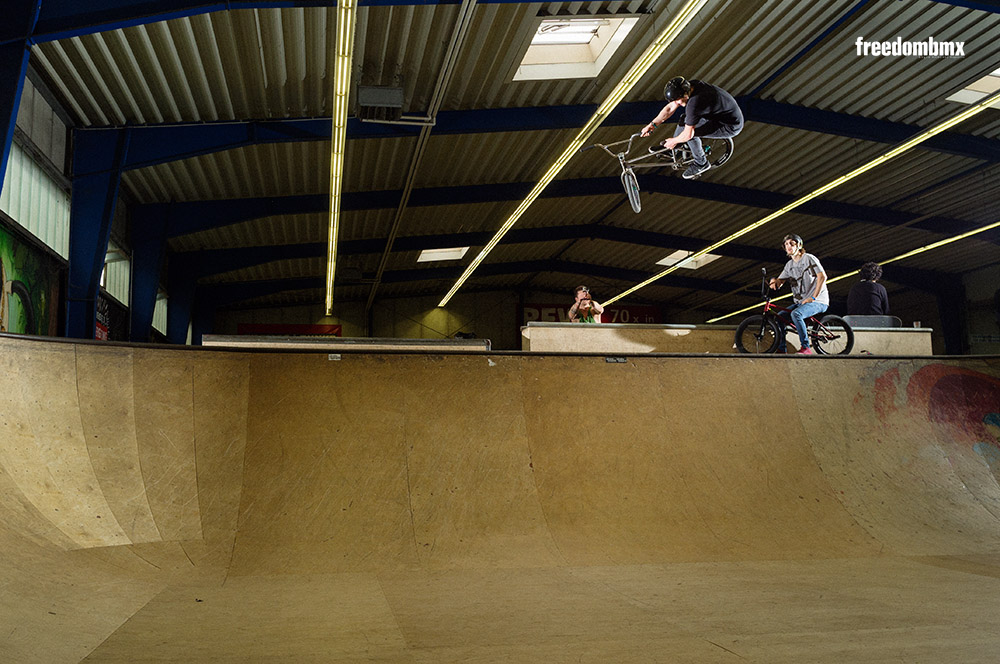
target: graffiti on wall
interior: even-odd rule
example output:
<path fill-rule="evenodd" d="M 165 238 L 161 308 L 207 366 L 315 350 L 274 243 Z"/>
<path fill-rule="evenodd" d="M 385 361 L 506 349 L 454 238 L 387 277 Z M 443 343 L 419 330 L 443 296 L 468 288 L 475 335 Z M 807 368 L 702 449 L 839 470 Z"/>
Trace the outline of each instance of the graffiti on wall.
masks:
<path fill-rule="evenodd" d="M 57 261 L 29 244 L 22 241 L 6 228 L 0 226 L 0 332 L 55 336 L 58 332 L 58 310 L 62 268 Z"/>

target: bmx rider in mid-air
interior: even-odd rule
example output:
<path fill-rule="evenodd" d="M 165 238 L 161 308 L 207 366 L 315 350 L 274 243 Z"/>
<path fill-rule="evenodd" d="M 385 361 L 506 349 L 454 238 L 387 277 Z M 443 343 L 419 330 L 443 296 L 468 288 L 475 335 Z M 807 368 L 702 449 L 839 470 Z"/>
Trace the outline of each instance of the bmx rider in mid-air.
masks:
<path fill-rule="evenodd" d="M 711 165 L 703 149 L 701 138 L 731 138 L 739 134 L 743 127 L 744 121 L 742 112 L 733 96 L 721 88 L 699 80 L 688 80 L 679 76 L 669 80 L 664 89 L 664 97 L 669 102 L 652 121 L 642 129 L 641 136 L 647 137 L 661 124 L 667 121 L 679 107 L 685 107 L 685 115 L 675 131 L 673 138 L 663 141 L 662 146 L 670 150 L 679 144 L 687 143 L 695 162 L 681 174 L 686 179 L 694 178 L 709 169 Z"/>

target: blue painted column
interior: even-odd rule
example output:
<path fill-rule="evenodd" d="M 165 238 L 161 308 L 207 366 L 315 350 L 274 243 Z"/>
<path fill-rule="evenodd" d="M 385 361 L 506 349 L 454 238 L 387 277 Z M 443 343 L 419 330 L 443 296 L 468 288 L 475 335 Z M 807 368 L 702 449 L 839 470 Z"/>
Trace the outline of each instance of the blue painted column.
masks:
<path fill-rule="evenodd" d="M 194 300 L 196 279 L 192 273 L 192 266 L 185 260 L 178 257 L 172 259 L 168 267 L 168 278 L 167 285 L 169 296 L 167 316 L 167 338 L 170 343 L 181 344 L 186 343 L 188 327 L 192 320 L 192 315 Z"/>
<path fill-rule="evenodd" d="M 15 6 L 3 8 L 3 17 L 0 21 L 0 130 L 3 142 L 0 157 L 0 189 L 2 189 L 13 138 L 18 110 L 30 55 L 30 43 L 28 39 L 33 30 L 38 17 L 41 0 L 32 2 L 7 3 Z"/>
<path fill-rule="evenodd" d="M 75 130 L 73 144 L 73 172 L 71 202 L 69 269 L 65 332 L 67 337 L 89 339 L 95 337 L 97 296 L 120 186 L 122 166 L 127 156 L 130 134 L 126 131 L 117 132 L 115 141 L 109 141 L 101 134 Z"/>
<path fill-rule="evenodd" d="M 170 206 L 138 206 L 132 213 L 131 223 L 132 231 L 132 294 L 130 308 L 130 323 L 129 340 L 135 342 L 146 342 L 150 340 L 150 336 L 163 259 L 165 254 L 165 243 L 170 215 Z M 173 305 L 173 293 L 171 292 L 168 314 Z"/>
<path fill-rule="evenodd" d="M 195 296 L 191 319 L 192 327 L 192 345 L 201 345 L 203 335 L 211 333 L 214 325 L 215 312 L 218 305 L 218 298 L 212 294 L 211 289 L 201 288 L 199 293 Z"/>

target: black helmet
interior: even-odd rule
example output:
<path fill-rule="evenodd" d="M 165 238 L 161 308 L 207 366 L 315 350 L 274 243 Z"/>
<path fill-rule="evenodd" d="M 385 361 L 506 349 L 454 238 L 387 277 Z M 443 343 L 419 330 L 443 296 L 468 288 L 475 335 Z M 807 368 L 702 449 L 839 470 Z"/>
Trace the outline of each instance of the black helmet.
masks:
<path fill-rule="evenodd" d="M 664 96 L 667 101 L 675 101 L 689 94 L 691 90 L 692 86 L 684 77 L 679 76 L 673 78 L 668 81 L 664 89 Z"/>

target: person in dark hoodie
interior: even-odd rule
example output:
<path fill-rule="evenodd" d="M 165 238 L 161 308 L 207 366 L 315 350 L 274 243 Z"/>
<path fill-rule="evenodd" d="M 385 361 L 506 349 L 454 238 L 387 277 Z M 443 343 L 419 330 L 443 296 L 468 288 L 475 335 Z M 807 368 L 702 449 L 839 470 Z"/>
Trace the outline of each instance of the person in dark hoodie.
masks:
<path fill-rule="evenodd" d="M 859 269 L 859 276 L 861 280 L 853 285 L 848 294 L 847 315 L 890 315 L 889 303 L 886 289 L 878 281 L 882 275 L 882 269 L 880 265 L 874 262 L 867 262 Z"/>

